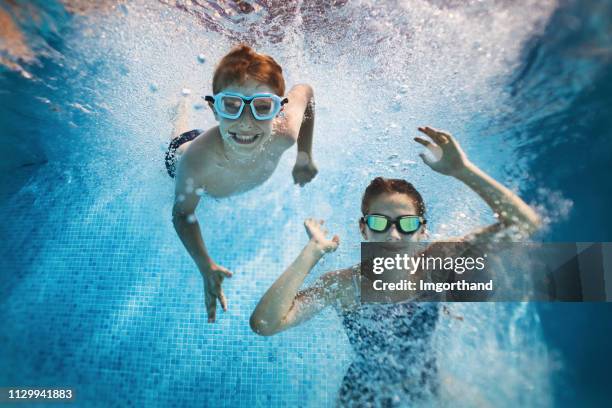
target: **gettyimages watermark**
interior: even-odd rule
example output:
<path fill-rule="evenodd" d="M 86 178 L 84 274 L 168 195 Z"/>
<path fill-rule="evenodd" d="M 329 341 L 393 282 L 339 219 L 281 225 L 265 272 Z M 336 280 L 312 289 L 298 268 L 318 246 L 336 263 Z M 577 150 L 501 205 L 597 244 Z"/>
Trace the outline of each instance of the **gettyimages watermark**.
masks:
<path fill-rule="evenodd" d="M 605 302 L 612 301 L 612 243 L 500 243 L 477 246 L 454 242 L 448 243 L 433 243 L 390 242 L 386 243 L 361 243 L 361 302 L 383 303 L 409 301 L 542 301 Z"/>

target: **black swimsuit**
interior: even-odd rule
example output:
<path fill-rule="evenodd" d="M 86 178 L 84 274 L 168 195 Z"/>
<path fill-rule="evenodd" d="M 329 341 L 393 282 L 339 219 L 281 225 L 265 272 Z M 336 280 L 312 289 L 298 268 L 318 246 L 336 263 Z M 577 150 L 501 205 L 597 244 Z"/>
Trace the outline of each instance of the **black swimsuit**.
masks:
<path fill-rule="evenodd" d="M 387 304 L 361 304 L 355 309 L 341 313 L 342 322 L 354 351 L 356 355 L 345 376 L 340 391 L 339 406 L 380 407 L 411 406 L 411 403 L 436 394 L 438 386 L 436 359 L 430 344 L 431 338 L 438 320 L 439 310 L 437 303 L 406 302 Z M 353 277 L 356 293 L 359 293 L 357 278 Z"/>
<path fill-rule="evenodd" d="M 183 133 L 179 136 L 173 139 L 170 143 L 167 151 L 165 157 L 165 163 L 167 171 L 170 177 L 174 178 L 176 171 L 176 150 L 183 144 L 194 139 L 204 131 L 199 129 L 195 129 L 190 131 Z"/>

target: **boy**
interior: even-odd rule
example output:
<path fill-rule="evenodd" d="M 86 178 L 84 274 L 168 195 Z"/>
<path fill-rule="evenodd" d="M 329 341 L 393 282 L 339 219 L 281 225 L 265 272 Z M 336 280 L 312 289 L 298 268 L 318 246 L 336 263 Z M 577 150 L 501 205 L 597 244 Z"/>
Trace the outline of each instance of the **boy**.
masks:
<path fill-rule="evenodd" d="M 205 132 L 194 130 L 181 134 L 171 142 L 165 159 L 169 175 L 176 178 L 173 224 L 181 240 L 203 276 L 206 308 L 209 322 L 215 322 L 217 299 L 226 311 L 227 301 L 220 286 L 224 278 L 233 276 L 230 271 L 214 262 L 207 252 L 195 214 L 195 210 L 203 193 L 216 197 L 226 197 L 253 189 L 269 178 L 276 167 L 282 154 L 297 141 L 298 153 L 293 172 L 294 182 L 302 186 L 313 179 L 318 172 L 312 158 L 312 138 L 314 123 L 314 103 L 312 86 L 306 85 L 295 85 L 284 99 L 285 85 L 281 67 L 270 56 L 259 54 L 246 45 L 240 45 L 232 50 L 221 60 L 215 71 L 213 79 L 213 96 L 205 97 L 219 124 Z"/>

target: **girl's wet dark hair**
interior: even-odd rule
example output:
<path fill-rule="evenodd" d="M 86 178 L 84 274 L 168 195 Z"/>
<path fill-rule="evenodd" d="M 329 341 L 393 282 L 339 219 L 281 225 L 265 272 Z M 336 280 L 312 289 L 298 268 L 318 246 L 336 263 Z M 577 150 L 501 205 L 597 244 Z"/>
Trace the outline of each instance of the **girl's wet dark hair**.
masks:
<path fill-rule="evenodd" d="M 413 200 L 420 216 L 424 216 L 426 210 L 424 202 L 421 195 L 412 184 L 402 179 L 389 179 L 381 177 L 377 177 L 370 182 L 363 195 L 361 207 L 361 211 L 364 216 L 368 213 L 371 202 L 377 197 L 383 194 L 396 193 L 405 194 Z"/>

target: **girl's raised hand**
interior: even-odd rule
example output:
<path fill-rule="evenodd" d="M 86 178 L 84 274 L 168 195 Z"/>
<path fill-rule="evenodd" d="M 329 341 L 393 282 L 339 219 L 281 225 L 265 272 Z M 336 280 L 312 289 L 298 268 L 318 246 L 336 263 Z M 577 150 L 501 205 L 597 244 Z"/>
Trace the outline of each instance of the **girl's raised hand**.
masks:
<path fill-rule="evenodd" d="M 435 171 L 442 174 L 454 176 L 469 166 L 470 162 L 456 140 L 448 133 L 434 129 L 430 127 L 419 127 L 418 130 L 431 138 L 434 143 L 419 137 L 415 137 L 414 140 L 429 149 L 436 159 L 434 161 L 423 153 L 419 154 L 423 161 L 427 165 Z"/>
<path fill-rule="evenodd" d="M 315 244 L 318 249 L 324 252 L 332 252 L 336 250 L 339 245 L 340 241 L 338 235 L 335 235 L 330 239 L 326 237 L 328 231 L 322 227 L 324 223 L 324 220 L 317 220 L 310 218 L 305 220 L 304 225 L 311 242 Z"/>

